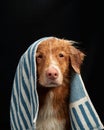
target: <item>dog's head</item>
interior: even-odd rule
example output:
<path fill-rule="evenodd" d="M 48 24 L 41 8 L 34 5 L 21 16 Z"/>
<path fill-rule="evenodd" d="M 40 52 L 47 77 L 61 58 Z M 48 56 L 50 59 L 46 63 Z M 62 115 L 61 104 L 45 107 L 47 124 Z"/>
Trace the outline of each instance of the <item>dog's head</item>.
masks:
<path fill-rule="evenodd" d="M 72 42 L 67 40 L 55 38 L 50 38 L 40 43 L 37 49 L 36 56 L 37 71 L 38 81 L 39 84 L 45 87 L 56 87 L 66 83 L 68 83 L 69 77 L 71 75 L 69 75 L 72 68 L 76 73 L 80 73 L 80 67 L 84 58 L 84 53 L 79 50 L 73 46 Z"/>

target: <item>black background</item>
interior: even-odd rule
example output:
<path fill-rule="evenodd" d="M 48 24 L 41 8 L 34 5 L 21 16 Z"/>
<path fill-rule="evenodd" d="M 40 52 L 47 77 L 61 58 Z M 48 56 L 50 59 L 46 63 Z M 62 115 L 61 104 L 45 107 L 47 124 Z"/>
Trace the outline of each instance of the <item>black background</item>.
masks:
<path fill-rule="evenodd" d="M 10 130 L 9 114 L 10 100 L 12 85 L 13 80 L 15 71 L 20 57 L 29 46 L 35 41 L 42 37 L 47 36 L 54 36 L 67 39 L 72 40 L 79 42 L 78 46 L 81 50 L 85 52 L 86 56 L 82 68 L 81 72 L 86 88 L 93 103 L 99 115 L 102 122 L 104 123 L 104 96 L 103 89 L 104 83 L 103 72 L 104 66 L 103 60 L 104 52 L 103 45 L 104 41 L 103 32 L 103 27 L 104 23 L 103 22 L 104 14 L 103 3 L 99 1 L 64 0 L 6 0 L 1 2 L 0 7 L 1 11 L 0 20 L 0 33 L 1 31 L 0 38 L 0 130 Z"/>

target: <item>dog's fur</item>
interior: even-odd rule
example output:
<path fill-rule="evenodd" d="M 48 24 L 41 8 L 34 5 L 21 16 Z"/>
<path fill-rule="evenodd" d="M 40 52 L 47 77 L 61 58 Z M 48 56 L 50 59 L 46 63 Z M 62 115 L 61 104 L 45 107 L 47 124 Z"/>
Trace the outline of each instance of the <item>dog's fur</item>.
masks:
<path fill-rule="evenodd" d="M 84 53 L 82 52 L 78 49 L 73 46 L 72 41 L 56 38 L 51 38 L 44 41 L 38 46 L 36 54 L 37 70 L 38 81 L 37 82 L 38 85 L 37 88 L 39 99 L 39 111 L 36 124 L 36 130 L 69 130 L 70 128 L 69 110 L 69 106 L 70 86 L 70 79 L 72 70 L 73 70 L 77 73 L 80 73 L 80 67 L 84 58 Z"/>

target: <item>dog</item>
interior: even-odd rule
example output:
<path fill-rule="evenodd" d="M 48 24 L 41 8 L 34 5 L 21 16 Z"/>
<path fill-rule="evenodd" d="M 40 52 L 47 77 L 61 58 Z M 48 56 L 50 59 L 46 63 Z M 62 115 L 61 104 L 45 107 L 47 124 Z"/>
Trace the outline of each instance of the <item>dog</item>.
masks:
<path fill-rule="evenodd" d="M 49 39 L 42 41 L 38 46 L 36 53 L 37 76 L 37 91 L 39 99 L 39 110 L 36 125 L 36 130 L 70 130 L 69 104 L 70 90 L 70 83 L 72 72 L 75 71 L 76 73 L 80 73 L 81 64 L 82 64 L 84 57 L 85 56 L 83 52 L 76 48 L 73 43 L 75 42 L 69 40 L 58 38 L 49 38 Z"/>

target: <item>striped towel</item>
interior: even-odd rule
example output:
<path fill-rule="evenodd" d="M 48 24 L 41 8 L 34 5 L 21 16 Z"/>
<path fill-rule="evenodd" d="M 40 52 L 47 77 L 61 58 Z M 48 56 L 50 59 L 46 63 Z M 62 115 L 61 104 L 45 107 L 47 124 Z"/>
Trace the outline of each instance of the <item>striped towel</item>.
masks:
<path fill-rule="evenodd" d="M 18 64 L 15 75 L 13 84 L 13 88 L 11 93 L 10 112 L 10 122 L 11 130 L 36 130 L 36 122 L 38 114 L 39 107 L 39 103 L 38 99 L 36 82 L 37 78 L 36 73 L 36 63 L 35 56 L 36 50 L 38 46 L 42 41 L 52 37 L 45 37 L 38 40 L 31 45 L 21 57 Z M 83 82 L 80 74 L 78 74 L 74 73 L 71 80 L 71 93 L 69 101 L 69 105 L 71 125 L 71 129 L 74 130 L 101 130 L 104 128 L 96 111 L 88 95 Z"/>

